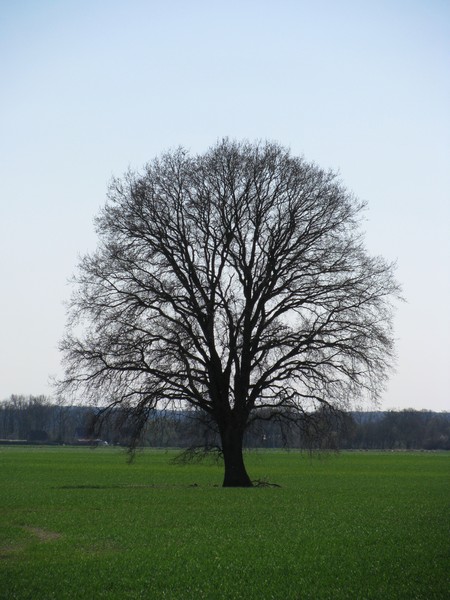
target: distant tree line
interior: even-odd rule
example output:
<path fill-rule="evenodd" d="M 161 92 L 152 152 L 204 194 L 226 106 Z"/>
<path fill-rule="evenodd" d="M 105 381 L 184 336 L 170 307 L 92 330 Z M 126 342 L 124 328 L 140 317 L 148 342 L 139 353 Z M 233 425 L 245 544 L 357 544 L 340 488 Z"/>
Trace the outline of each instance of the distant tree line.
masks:
<path fill-rule="evenodd" d="M 450 450 L 450 413 L 438 413 L 430 411 L 408 409 L 400 411 L 372 412 L 339 412 L 322 409 L 304 419 L 303 424 L 289 418 L 289 413 L 275 418 L 268 410 L 247 427 L 244 441 L 246 447 L 328 449 L 401 449 Z M 45 396 L 25 396 L 14 395 L 0 403 L 0 443 L 94 444 L 103 443 L 126 446 L 135 443 L 136 427 L 131 413 L 119 409 L 98 418 L 99 409 L 83 406 L 69 406 L 62 402 L 56 402 Z M 149 414 L 145 429 L 140 431 L 139 445 L 152 447 L 175 447 L 195 449 L 219 447 L 220 439 L 216 427 L 205 412 L 189 411 L 153 411 Z"/>

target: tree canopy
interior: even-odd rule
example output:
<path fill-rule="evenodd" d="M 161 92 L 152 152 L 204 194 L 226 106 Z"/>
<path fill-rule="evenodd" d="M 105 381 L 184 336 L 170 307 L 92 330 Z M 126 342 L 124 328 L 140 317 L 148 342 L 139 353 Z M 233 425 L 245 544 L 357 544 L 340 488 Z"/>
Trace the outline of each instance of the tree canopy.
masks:
<path fill-rule="evenodd" d="M 366 252 L 359 222 L 364 204 L 352 196 L 333 171 L 325 171 L 275 143 L 240 143 L 225 139 L 201 155 L 192 155 L 182 148 L 165 154 L 149 163 L 141 173 L 130 172 L 110 184 L 107 202 L 96 221 L 99 243 L 97 251 L 82 258 L 76 278 L 67 333 L 62 343 L 66 369 L 63 388 L 82 389 L 84 396 L 111 406 L 129 407 L 139 424 L 144 423 L 149 410 L 159 406 L 191 406 L 208 414 L 218 429 L 225 461 L 224 485 L 251 485 L 242 458 L 242 437 L 249 422 L 260 414 L 281 418 L 305 418 L 320 406 L 343 407 L 366 393 L 376 397 L 386 380 L 393 358 L 392 301 L 399 293 L 392 265 Z"/>

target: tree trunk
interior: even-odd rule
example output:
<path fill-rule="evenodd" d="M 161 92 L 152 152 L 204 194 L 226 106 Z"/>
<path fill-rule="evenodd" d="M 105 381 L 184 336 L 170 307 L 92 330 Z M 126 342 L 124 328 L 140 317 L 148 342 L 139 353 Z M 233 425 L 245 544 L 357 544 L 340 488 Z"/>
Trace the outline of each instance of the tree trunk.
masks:
<path fill-rule="evenodd" d="M 248 475 L 244 464 L 243 455 L 243 437 L 244 429 L 233 424 L 229 424 L 221 430 L 221 436 L 225 470 L 224 476 L 223 487 L 252 487 L 252 483 Z"/>

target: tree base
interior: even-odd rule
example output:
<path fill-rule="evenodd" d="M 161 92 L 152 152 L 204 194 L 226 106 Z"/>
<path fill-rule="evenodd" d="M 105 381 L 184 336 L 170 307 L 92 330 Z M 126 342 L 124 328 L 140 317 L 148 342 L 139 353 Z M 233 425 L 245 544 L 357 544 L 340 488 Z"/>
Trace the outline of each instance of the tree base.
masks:
<path fill-rule="evenodd" d="M 237 487 L 246 488 L 253 487 L 253 483 L 250 479 L 243 464 L 237 469 L 225 469 L 225 473 L 223 483 L 223 487 Z"/>
<path fill-rule="evenodd" d="M 251 481 L 247 482 L 228 482 L 224 480 L 222 487 L 228 487 L 226 488 L 232 487 L 237 488 L 235 487 L 244 488 L 249 488 L 254 487 L 253 483 Z"/>

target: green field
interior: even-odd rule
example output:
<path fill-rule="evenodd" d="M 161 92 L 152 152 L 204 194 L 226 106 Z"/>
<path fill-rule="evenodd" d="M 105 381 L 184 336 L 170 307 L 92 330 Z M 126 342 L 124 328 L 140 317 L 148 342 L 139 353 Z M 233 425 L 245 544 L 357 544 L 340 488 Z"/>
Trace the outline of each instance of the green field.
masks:
<path fill-rule="evenodd" d="M 281 488 L 221 489 L 222 469 L 214 465 L 171 465 L 172 452 L 150 450 L 138 454 L 135 463 L 128 465 L 123 451 L 110 448 L 93 450 L 86 448 L 0 447 L 0 599 L 46 600 L 115 598 L 242 599 L 443 599 L 449 597 L 450 454 L 446 453 L 349 453 L 311 458 L 307 454 L 263 451 L 248 453 L 246 459 L 251 477 L 278 483 Z"/>

